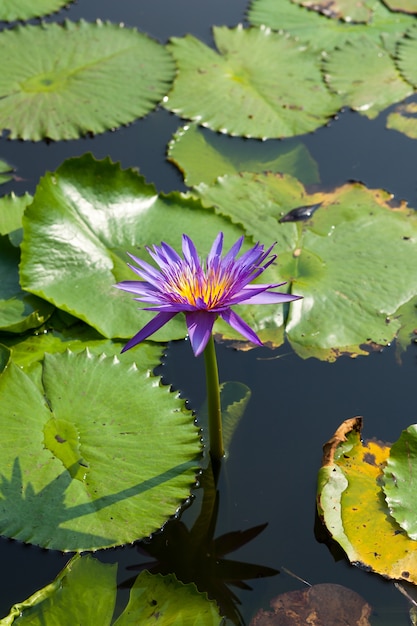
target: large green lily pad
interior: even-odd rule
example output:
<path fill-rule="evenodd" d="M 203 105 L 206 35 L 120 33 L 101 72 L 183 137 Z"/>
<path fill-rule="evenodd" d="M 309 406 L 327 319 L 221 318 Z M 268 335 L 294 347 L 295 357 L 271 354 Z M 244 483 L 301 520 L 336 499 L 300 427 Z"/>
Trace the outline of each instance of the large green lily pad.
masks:
<path fill-rule="evenodd" d="M 36 0 L 36 3 L 31 0 L 2 0 L 0 7 L 0 21 L 5 21 L 9 22 L 19 20 L 27 20 L 32 18 L 39 17 L 52 13 L 70 4 L 74 0 Z"/>
<path fill-rule="evenodd" d="M 85 133 L 99 133 L 130 122 L 152 110 L 166 92 L 174 75 L 173 60 L 164 47 L 147 36 L 115 24 L 98 22 L 93 24 L 82 21 L 75 23 L 67 21 L 62 25 L 54 23 L 34 26 L 20 26 L 15 29 L 3 31 L 0 35 L 0 56 L 2 63 L 0 82 L 0 129 L 8 130 L 10 138 L 37 140 L 47 138 L 55 140 L 76 138 Z"/>
<path fill-rule="evenodd" d="M 298 354 L 332 360 L 343 352 L 354 354 L 364 353 L 363 346 L 386 345 L 392 341 L 401 326 L 401 320 L 397 318 L 397 310 L 417 295 L 417 214 L 403 206 L 392 208 L 391 195 L 381 190 L 371 190 L 358 183 L 347 184 L 328 193 L 309 194 L 299 182 L 286 175 L 243 174 L 222 177 L 212 186 L 200 185 L 197 189 L 204 202 L 215 207 L 217 211 L 243 226 L 247 234 L 256 240 L 264 240 L 267 235 L 277 241 L 278 264 L 271 268 L 274 280 L 287 280 L 290 291 L 304 297 L 291 305 L 286 326 L 287 336 Z M 306 221 L 279 221 L 286 214 L 297 208 L 321 203 L 320 207 Z"/>
<path fill-rule="evenodd" d="M 153 185 L 149 185 L 134 170 L 124 170 L 107 160 L 98 162 L 90 155 L 66 161 L 54 174 L 47 174 L 40 182 L 32 204 L 26 211 L 24 219 L 24 238 L 22 246 L 21 279 L 24 289 L 45 299 L 91 325 L 106 337 L 129 339 L 155 314 L 143 311 L 129 295 L 113 287 L 120 280 L 131 280 L 136 277 L 127 265 L 129 252 L 150 261 L 145 245 L 159 244 L 162 240 L 180 250 L 182 233 L 186 233 L 193 239 L 202 256 L 206 255 L 219 231 L 224 231 L 225 247 L 230 247 L 244 232 L 228 220 L 203 207 L 199 200 L 176 193 L 158 195 Z M 184 338 L 187 332 L 184 318 L 177 316 L 151 338 L 157 341 Z M 272 314 L 271 307 L 260 307 L 267 310 Z M 272 242 L 270 236 L 265 244 Z"/>
<path fill-rule="evenodd" d="M 168 47 L 178 64 L 178 73 L 172 90 L 164 100 L 165 107 L 183 117 L 190 119 L 214 130 L 233 135 L 261 138 L 274 138 L 289 137 L 310 132 L 325 124 L 337 111 L 340 105 L 338 98 L 330 94 L 323 84 L 317 55 L 299 45 L 297 41 L 262 27 L 246 29 L 239 26 L 233 29 L 222 27 L 213 27 L 213 34 L 218 53 L 190 35 L 183 38 L 173 38 Z"/>
<path fill-rule="evenodd" d="M 148 357 L 141 363 L 141 345 L 136 352 L 136 363 L 110 356 L 96 356 L 88 352 L 46 355 L 42 363 L 26 373 L 10 362 L 0 377 L 0 395 L 2 399 L 1 425 L 3 448 L 0 467 L 0 534 L 44 547 L 69 551 L 82 551 L 124 544 L 147 536 L 162 526 L 187 498 L 194 483 L 201 443 L 191 412 L 185 409 L 184 402 L 149 373 Z M 159 349 L 154 347 L 156 364 Z"/>
<path fill-rule="evenodd" d="M 389 457 L 390 449 L 388 445 L 373 441 L 362 443 L 360 436 L 362 418 L 353 418 L 343 422 L 334 435 L 325 445 L 322 466 L 319 472 L 317 497 L 318 511 L 332 539 L 339 543 L 352 563 L 388 578 L 417 583 L 417 542 L 410 539 L 391 515 L 387 504 L 384 499 L 381 487 L 384 465 Z"/>

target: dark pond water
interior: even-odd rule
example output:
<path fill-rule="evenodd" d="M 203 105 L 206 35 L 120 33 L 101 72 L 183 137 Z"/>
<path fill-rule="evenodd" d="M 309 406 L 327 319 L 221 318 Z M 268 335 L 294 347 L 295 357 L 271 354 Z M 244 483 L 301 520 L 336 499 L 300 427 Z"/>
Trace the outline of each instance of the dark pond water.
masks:
<path fill-rule="evenodd" d="M 417 349 L 413 344 L 399 363 L 393 346 L 356 360 L 343 358 L 332 364 L 298 358 L 287 344 L 275 352 L 262 348 L 243 353 L 220 344 L 218 354 L 221 380 L 235 380 L 247 384 L 252 390 L 251 401 L 234 437 L 229 458 L 220 478 L 220 501 L 216 535 L 267 523 L 266 529 L 253 541 L 230 556 L 235 559 L 279 569 L 284 567 L 311 583 L 330 582 L 342 584 L 360 593 L 374 607 L 373 624 L 408 625 L 407 602 L 390 584 L 333 558 L 326 546 L 317 542 L 314 535 L 316 477 L 321 457 L 321 446 L 344 419 L 359 414 L 365 417 L 364 436 L 396 441 L 402 429 L 417 421 L 416 395 Z M 347 110 L 326 128 L 302 139 L 319 164 L 323 186 L 339 184 L 355 178 L 372 187 L 383 187 L 417 207 L 416 182 L 417 143 L 384 129 L 383 118 L 371 122 Z M 46 145 L 0 140 L 0 157 L 15 166 L 21 180 L 3 186 L 4 191 L 33 192 L 40 177 L 47 170 L 55 170 L 64 159 L 91 151 L 98 158 L 109 155 L 125 167 L 134 166 L 161 190 L 185 189 L 180 174 L 165 159 L 166 145 L 181 122 L 163 110 L 159 110 L 129 127 L 91 139 Z M 180 36 L 189 32 L 210 44 L 212 24 L 234 25 L 244 20 L 247 0 L 212 0 L 208 2 L 190 0 L 92 1 L 81 0 L 64 13 L 70 19 L 106 19 L 139 28 L 164 42 L 171 36 Z M 22 600 L 53 579 L 68 560 L 68 555 L 44 551 L 2 539 L 0 545 L 2 579 L 0 597 L 0 615 L 5 615 L 13 603 Z M 194 359 L 188 341 L 169 345 L 162 371 L 165 381 L 181 391 L 194 409 L 204 401 L 204 372 L 202 359 Z M 268 605 L 270 599 L 280 593 L 301 588 L 303 584 L 283 571 L 276 576 L 250 581 L 253 591 L 236 591 L 242 603 L 241 611 L 247 623 L 259 607 Z M 119 561 L 119 581 L 127 580 L 133 574 L 127 567 L 147 560 L 133 547 L 106 551 L 96 555 L 104 561 Z M 192 507 L 185 513 L 185 519 L 192 519 Z M 238 151 L 240 140 L 232 140 Z"/>

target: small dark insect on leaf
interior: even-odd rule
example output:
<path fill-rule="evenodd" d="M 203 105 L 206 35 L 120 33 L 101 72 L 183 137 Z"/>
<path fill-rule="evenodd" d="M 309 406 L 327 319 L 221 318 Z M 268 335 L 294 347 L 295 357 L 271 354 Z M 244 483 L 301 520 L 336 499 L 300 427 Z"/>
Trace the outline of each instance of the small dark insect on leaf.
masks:
<path fill-rule="evenodd" d="M 322 202 L 311 205 L 297 207 L 291 210 L 286 214 L 280 218 L 279 223 L 288 222 L 303 221 L 309 219 L 313 214 L 320 206 L 321 206 Z"/>

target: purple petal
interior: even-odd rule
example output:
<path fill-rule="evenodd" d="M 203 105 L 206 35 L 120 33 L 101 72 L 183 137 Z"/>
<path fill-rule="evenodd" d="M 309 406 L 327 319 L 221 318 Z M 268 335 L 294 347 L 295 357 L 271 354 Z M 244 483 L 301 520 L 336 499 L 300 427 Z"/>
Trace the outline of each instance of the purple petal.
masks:
<path fill-rule="evenodd" d="M 223 244 L 223 233 L 219 232 L 212 246 L 208 256 L 207 259 L 207 266 L 209 266 L 217 256 L 219 258 L 222 252 Z"/>
<path fill-rule="evenodd" d="M 241 334 L 247 339 L 253 343 L 260 346 L 264 345 L 254 331 L 246 324 L 247 323 L 230 308 L 223 312 L 220 312 L 220 316 L 233 328 Z"/>
<path fill-rule="evenodd" d="M 288 294 L 276 292 L 277 293 L 265 291 L 261 293 L 251 296 L 246 299 L 240 300 L 241 303 L 246 304 L 278 304 L 282 303 L 289 302 L 302 298 L 302 296 Z"/>
<path fill-rule="evenodd" d="M 138 332 L 134 337 L 129 340 L 122 350 L 122 353 L 133 347 L 145 339 L 158 330 L 169 321 L 177 314 L 175 313 L 159 313 Z"/>
<path fill-rule="evenodd" d="M 143 294 L 149 294 L 153 295 L 157 297 L 159 293 L 157 289 L 148 283 L 144 281 L 122 281 L 122 282 L 115 284 L 114 287 L 129 292 L 142 295 Z"/>
<path fill-rule="evenodd" d="M 244 240 L 244 236 L 241 236 L 232 247 L 225 256 L 223 261 L 227 263 L 231 260 L 235 259 L 240 250 Z"/>
<path fill-rule="evenodd" d="M 193 351 L 195 356 L 198 356 L 202 353 L 206 346 L 211 334 L 214 322 L 218 314 L 209 313 L 204 311 L 202 312 L 198 312 L 192 312 L 186 313 L 186 321 L 189 335 Z"/>
<path fill-rule="evenodd" d="M 170 246 L 164 242 L 161 242 L 161 246 L 169 259 L 171 261 L 175 263 L 180 263 L 183 261 L 182 260 L 179 254 Z"/>
<path fill-rule="evenodd" d="M 184 258 L 190 265 L 200 267 L 200 263 L 198 253 L 192 240 L 188 236 L 184 234 L 182 238 L 182 249 Z"/>

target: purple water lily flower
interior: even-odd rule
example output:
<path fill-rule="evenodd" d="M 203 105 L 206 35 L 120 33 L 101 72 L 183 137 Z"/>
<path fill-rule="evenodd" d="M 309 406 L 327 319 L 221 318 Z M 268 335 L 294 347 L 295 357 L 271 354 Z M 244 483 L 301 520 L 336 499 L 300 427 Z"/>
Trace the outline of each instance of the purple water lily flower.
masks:
<path fill-rule="evenodd" d="M 183 258 L 170 246 L 162 241 L 161 246 L 146 247 L 147 251 L 159 267 L 159 270 L 133 255 L 129 255 L 138 267 L 128 265 L 142 280 L 138 281 L 124 281 L 117 284 L 117 288 L 136 294 L 135 300 L 150 304 L 143 310 L 156 311 L 157 315 L 136 334 L 123 348 L 123 352 L 133 347 L 154 333 L 180 312 L 184 313 L 191 343 L 195 356 L 202 353 L 210 337 L 215 320 L 219 316 L 248 340 L 258 345 L 263 345 L 257 335 L 231 307 L 237 304 L 278 304 L 295 300 L 300 296 L 269 291 L 284 284 L 248 284 L 261 274 L 275 259 L 277 255 L 269 255 L 275 244 L 264 252 L 264 246 L 258 243 L 237 259 L 244 238 L 243 236 L 233 245 L 229 252 L 222 257 L 223 233 L 219 233 L 214 242 L 205 262 L 201 262 L 194 244 L 187 235 L 183 235 L 182 242 Z"/>

